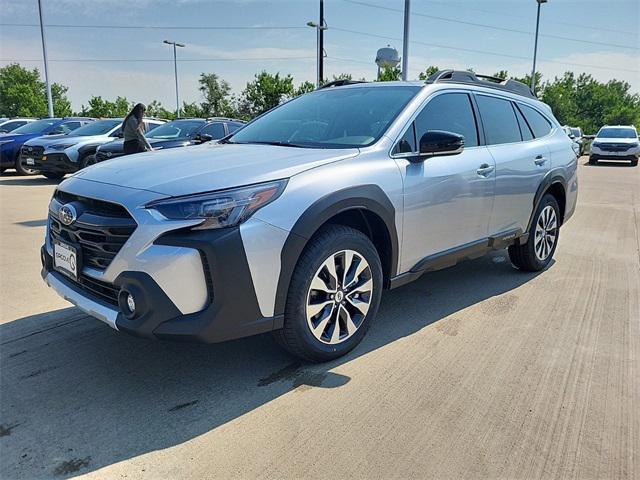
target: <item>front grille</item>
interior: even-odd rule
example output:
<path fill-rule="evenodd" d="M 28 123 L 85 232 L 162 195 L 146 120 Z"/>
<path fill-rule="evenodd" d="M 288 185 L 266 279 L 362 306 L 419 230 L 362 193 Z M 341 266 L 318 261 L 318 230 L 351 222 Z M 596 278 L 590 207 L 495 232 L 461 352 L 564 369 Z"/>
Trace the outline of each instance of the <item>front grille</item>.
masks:
<path fill-rule="evenodd" d="M 21 148 L 21 156 L 26 157 L 32 158 L 35 160 L 39 160 L 42 158 L 44 151 L 44 147 L 40 146 L 29 146 L 23 145 Z"/>
<path fill-rule="evenodd" d="M 111 304 L 117 306 L 118 304 L 118 295 L 119 291 L 118 288 L 113 285 L 93 278 L 85 275 L 81 274 L 78 280 L 81 286 L 88 291 Z"/>
<path fill-rule="evenodd" d="M 62 204 L 72 204 L 78 213 L 78 219 L 70 225 L 62 225 L 55 212 L 49 212 L 51 238 L 79 246 L 81 250 L 83 265 L 102 270 L 106 269 L 137 227 L 136 222 L 122 206 L 116 204 L 74 195 L 65 192 L 57 191 L 55 196 L 56 200 Z"/>
<path fill-rule="evenodd" d="M 623 152 L 628 150 L 632 148 L 632 145 L 626 144 L 604 144 L 600 146 L 601 150 L 605 151 L 616 152 Z"/>

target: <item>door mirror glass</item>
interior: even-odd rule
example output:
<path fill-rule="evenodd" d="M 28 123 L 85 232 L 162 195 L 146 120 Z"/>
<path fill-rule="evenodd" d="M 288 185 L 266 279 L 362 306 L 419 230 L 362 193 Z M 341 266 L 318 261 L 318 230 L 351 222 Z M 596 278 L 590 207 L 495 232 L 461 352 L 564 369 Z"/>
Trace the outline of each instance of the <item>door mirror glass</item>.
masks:
<path fill-rule="evenodd" d="M 440 156 L 456 155 L 462 152 L 464 148 L 464 136 L 452 132 L 437 130 L 429 130 L 420 138 L 419 147 L 419 153 L 421 157 Z"/>

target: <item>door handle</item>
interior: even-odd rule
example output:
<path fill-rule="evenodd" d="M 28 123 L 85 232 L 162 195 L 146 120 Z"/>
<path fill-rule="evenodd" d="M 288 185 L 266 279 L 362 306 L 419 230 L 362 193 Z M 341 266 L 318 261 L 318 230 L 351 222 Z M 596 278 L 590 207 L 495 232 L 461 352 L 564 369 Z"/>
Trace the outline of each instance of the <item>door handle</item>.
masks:
<path fill-rule="evenodd" d="M 479 176 L 487 177 L 490 173 L 494 171 L 495 167 L 485 163 L 480 166 L 476 171 Z"/>
<path fill-rule="evenodd" d="M 547 160 L 547 158 L 542 155 L 539 155 L 535 157 L 534 162 L 537 166 L 541 166 L 545 164 Z"/>

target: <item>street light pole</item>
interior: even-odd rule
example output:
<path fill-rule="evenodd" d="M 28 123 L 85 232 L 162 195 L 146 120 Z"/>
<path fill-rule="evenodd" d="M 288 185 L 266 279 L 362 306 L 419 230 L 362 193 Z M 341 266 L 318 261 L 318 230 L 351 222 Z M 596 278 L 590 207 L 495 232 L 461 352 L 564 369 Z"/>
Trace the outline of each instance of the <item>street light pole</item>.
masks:
<path fill-rule="evenodd" d="M 318 88 L 322 84 L 323 78 L 323 59 L 324 55 L 323 40 L 323 31 L 329 29 L 324 19 L 324 0 L 320 0 L 319 17 L 319 21 L 318 23 L 311 21 L 307 22 L 307 26 L 317 29 L 317 72 L 316 85 Z"/>
<path fill-rule="evenodd" d="M 530 85 L 531 89 L 535 94 L 536 80 L 535 76 L 536 72 L 536 64 L 538 43 L 539 25 L 540 20 L 541 4 L 545 3 L 549 0 L 537 0 L 537 12 L 536 25 L 534 45 L 533 64 Z"/>
<path fill-rule="evenodd" d="M 41 36 L 42 42 L 44 65 L 45 79 L 47 95 L 48 109 L 48 115 L 51 119 L 54 116 L 52 94 L 51 90 L 51 86 L 49 78 L 48 67 L 48 59 L 47 54 L 45 33 L 44 29 L 43 12 L 42 7 L 41 0 L 38 0 L 38 4 L 40 23 Z"/>
<path fill-rule="evenodd" d="M 172 41 L 164 40 L 163 44 L 164 43 L 173 46 L 174 66 L 175 83 L 176 97 L 176 115 L 179 119 L 180 115 L 179 92 L 178 83 L 177 60 L 176 47 L 184 47 L 186 45 Z"/>
<path fill-rule="evenodd" d="M 410 0 L 405 0 L 404 15 L 404 25 L 403 44 L 402 67 L 402 80 L 407 81 L 408 72 L 409 42 L 410 15 Z"/>

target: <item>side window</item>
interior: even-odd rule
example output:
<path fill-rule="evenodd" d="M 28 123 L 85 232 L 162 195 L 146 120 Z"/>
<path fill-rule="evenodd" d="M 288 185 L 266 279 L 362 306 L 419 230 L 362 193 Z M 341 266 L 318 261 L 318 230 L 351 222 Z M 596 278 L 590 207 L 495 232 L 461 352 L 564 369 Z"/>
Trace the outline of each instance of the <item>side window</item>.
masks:
<path fill-rule="evenodd" d="M 232 133 L 236 131 L 243 126 L 243 124 L 237 123 L 228 123 L 227 126 L 229 133 Z"/>
<path fill-rule="evenodd" d="M 511 143 L 522 141 L 520 130 L 515 113 L 510 101 L 494 97 L 482 95 L 477 95 L 477 101 L 485 132 L 486 139 L 488 145 Z"/>
<path fill-rule="evenodd" d="M 214 140 L 219 139 L 225 136 L 225 131 L 223 123 L 213 123 L 206 126 L 202 129 L 200 133 L 210 135 Z"/>
<path fill-rule="evenodd" d="M 526 120 L 516 105 L 513 105 L 515 111 L 518 122 L 522 136 L 525 141 L 534 139 L 533 134 Z"/>
<path fill-rule="evenodd" d="M 552 128 L 551 123 L 541 114 L 534 109 L 526 105 L 518 105 L 528 122 L 531 127 L 536 138 L 540 138 L 549 134 Z"/>
<path fill-rule="evenodd" d="M 462 93 L 446 93 L 437 96 L 428 102 L 422 111 L 415 120 L 415 126 L 416 138 L 418 143 L 421 136 L 429 130 L 439 130 L 453 132 L 464 136 L 465 146 L 470 147 L 478 146 L 478 135 L 474 113 L 468 94 Z"/>
<path fill-rule="evenodd" d="M 398 142 L 393 150 L 392 154 L 399 154 L 417 152 L 415 136 L 415 132 L 414 123 L 412 123 L 400 140 Z"/>
<path fill-rule="evenodd" d="M 122 134 L 122 126 L 119 127 L 119 128 L 110 135 L 110 137 L 120 137 Z"/>

